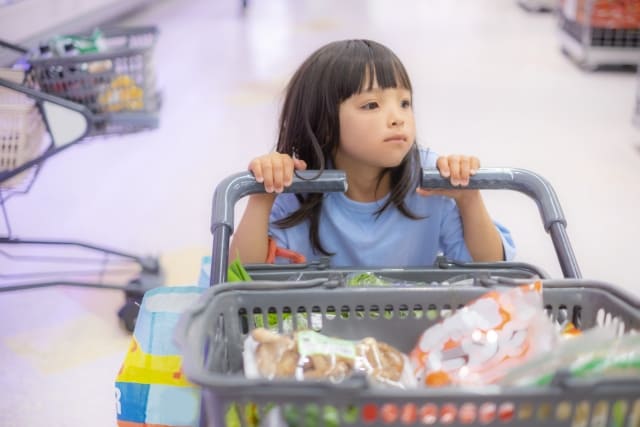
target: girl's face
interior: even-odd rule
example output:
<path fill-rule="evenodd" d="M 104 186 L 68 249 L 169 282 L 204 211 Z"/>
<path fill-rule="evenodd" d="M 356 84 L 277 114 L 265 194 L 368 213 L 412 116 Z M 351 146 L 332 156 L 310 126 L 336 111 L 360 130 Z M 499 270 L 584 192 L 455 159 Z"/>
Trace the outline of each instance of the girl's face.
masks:
<path fill-rule="evenodd" d="M 398 166 L 407 154 L 415 140 L 415 122 L 410 91 L 401 87 L 381 89 L 375 81 L 371 89 L 355 94 L 341 103 L 339 107 L 340 142 L 335 153 L 336 167 L 344 169 L 350 166 L 368 166 L 377 169 L 390 168 Z"/>

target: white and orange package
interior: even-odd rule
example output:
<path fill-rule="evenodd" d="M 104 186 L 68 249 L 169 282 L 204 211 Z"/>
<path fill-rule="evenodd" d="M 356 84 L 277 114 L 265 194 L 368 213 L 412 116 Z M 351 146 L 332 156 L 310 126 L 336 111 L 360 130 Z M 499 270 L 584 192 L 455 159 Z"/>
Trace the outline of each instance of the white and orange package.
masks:
<path fill-rule="evenodd" d="M 450 386 L 474 386 L 492 384 L 498 381 L 512 368 L 538 355 L 551 350 L 557 338 L 554 325 L 548 317 L 543 307 L 541 282 L 537 282 L 503 290 L 492 290 L 458 310 L 456 313 L 424 331 L 410 355 L 419 384 L 427 387 Z"/>

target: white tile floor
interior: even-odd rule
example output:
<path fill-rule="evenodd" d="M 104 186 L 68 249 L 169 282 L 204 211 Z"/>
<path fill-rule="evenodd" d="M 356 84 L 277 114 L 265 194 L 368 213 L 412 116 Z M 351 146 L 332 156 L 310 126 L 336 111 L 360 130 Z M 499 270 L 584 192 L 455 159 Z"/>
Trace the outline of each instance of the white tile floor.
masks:
<path fill-rule="evenodd" d="M 206 254 L 210 245 L 209 222 L 211 196 L 217 181 L 245 168 L 250 158 L 273 148 L 278 105 L 288 76 L 311 51 L 330 40 L 355 37 L 376 39 L 397 51 L 413 79 L 420 142 L 442 153 L 478 154 L 485 166 L 521 167 L 540 173 L 553 184 L 564 207 L 574 248 L 585 277 L 610 281 L 640 296 L 639 274 L 634 270 L 640 241 L 640 130 L 631 125 L 638 81 L 634 73 L 582 71 L 560 53 L 554 16 L 526 13 L 512 0 L 369 0 L 337 1 L 254 0 L 243 17 L 235 0 L 166 0 L 126 20 L 126 24 L 157 24 L 161 31 L 155 59 L 164 98 L 160 129 L 150 132 L 87 142 L 52 159 L 46 165 L 30 193 L 7 203 L 14 233 L 18 237 L 73 238 L 144 254 L 162 255 L 170 284 L 190 283 L 196 280 L 200 255 Z M 118 293 L 63 289 L 47 289 L 0 295 L 0 383 L 4 392 L 0 404 L 0 426 L 114 426 L 113 381 L 129 339 L 119 328 L 115 314 L 123 298 Z M 487 197 L 492 215 L 510 227 L 519 249 L 518 259 L 539 265 L 555 276 L 560 276 L 551 242 L 543 231 L 535 205 L 519 193 L 489 192 Z"/>

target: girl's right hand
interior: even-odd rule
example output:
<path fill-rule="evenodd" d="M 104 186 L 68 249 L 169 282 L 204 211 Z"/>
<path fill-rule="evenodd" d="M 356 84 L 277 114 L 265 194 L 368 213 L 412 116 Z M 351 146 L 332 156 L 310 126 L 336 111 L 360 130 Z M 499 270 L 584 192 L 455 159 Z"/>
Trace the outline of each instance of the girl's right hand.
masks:
<path fill-rule="evenodd" d="M 291 185 L 294 174 L 294 170 L 305 170 L 307 166 L 303 160 L 293 158 L 289 155 L 275 152 L 253 159 L 249 165 L 249 169 L 253 174 L 257 182 L 263 182 L 267 193 L 275 192 L 280 193 L 287 187 Z"/>

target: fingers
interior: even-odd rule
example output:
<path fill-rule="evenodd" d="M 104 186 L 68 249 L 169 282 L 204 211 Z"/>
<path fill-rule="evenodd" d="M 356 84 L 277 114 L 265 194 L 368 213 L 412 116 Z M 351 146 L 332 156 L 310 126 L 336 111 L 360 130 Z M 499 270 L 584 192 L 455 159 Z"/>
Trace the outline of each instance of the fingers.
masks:
<path fill-rule="evenodd" d="M 450 156 L 437 158 L 437 166 L 442 177 L 449 178 L 452 185 L 457 186 L 467 186 L 469 183 L 469 178 L 475 174 L 479 168 L 480 164 L 479 159 L 474 156 L 452 155 Z"/>
<path fill-rule="evenodd" d="M 449 157 L 439 157 L 436 162 L 436 165 L 442 177 L 446 178 L 450 176 L 449 161 Z"/>
<path fill-rule="evenodd" d="M 477 157 L 473 156 L 471 156 L 470 159 L 470 174 L 474 176 L 480 167 L 480 161 Z"/>
<path fill-rule="evenodd" d="M 306 170 L 307 166 L 306 162 L 303 160 L 295 158 L 293 158 L 294 166 L 296 170 Z"/>
<path fill-rule="evenodd" d="M 459 156 L 455 155 L 450 157 L 450 161 L 449 165 L 451 173 L 450 174 L 450 181 L 452 185 L 456 186 L 461 185 L 463 181 L 461 177 L 461 171 L 463 164 L 464 160 Z"/>
<path fill-rule="evenodd" d="M 264 183 L 265 191 L 269 193 L 275 192 L 280 194 L 284 188 L 291 185 L 294 173 L 294 169 L 302 170 L 306 169 L 306 163 L 298 159 L 294 159 L 290 156 L 286 154 L 276 153 L 271 153 L 252 160 L 249 165 L 249 169 L 253 174 L 257 182 Z"/>

